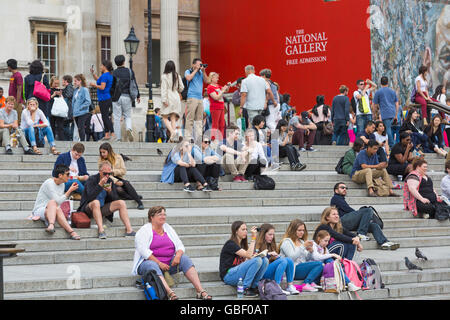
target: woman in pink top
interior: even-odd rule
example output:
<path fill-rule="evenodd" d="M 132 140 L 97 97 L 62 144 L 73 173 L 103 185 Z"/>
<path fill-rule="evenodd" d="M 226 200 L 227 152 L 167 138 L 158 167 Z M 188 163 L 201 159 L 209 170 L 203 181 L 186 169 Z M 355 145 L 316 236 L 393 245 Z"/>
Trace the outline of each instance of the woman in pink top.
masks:
<path fill-rule="evenodd" d="M 134 258 L 133 275 L 145 275 L 149 270 L 154 270 L 160 278 L 168 294 L 169 300 L 178 300 L 178 298 L 173 290 L 169 286 L 164 278 L 163 273 L 167 272 L 171 275 L 182 271 L 195 288 L 197 292 L 196 299 L 209 300 L 213 299 L 203 288 L 200 282 L 198 274 L 190 258 L 184 254 L 185 249 L 177 234 L 171 226 L 166 223 L 166 211 L 164 207 L 160 206 L 149 208 L 148 217 L 150 223 L 145 224 L 137 233 L 135 237 L 136 250 Z"/>

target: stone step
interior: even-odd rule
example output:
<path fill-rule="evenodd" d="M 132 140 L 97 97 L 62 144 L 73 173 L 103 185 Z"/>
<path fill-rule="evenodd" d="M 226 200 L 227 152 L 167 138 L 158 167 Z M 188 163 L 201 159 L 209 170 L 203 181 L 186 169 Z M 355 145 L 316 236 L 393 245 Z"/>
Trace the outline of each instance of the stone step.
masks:
<path fill-rule="evenodd" d="M 426 295 L 450 294 L 450 281 L 434 281 L 430 282 L 417 283 L 417 282 L 398 284 L 390 285 L 389 288 L 389 298 L 394 299 L 410 297 L 420 297 Z"/>
<path fill-rule="evenodd" d="M 382 273 L 382 278 L 385 285 L 389 287 L 392 285 L 412 283 L 421 283 L 439 281 L 450 281 L 450 268 L 441 268 L 437 269 L 425 269 L 422 271 L 391 271 Z"/>

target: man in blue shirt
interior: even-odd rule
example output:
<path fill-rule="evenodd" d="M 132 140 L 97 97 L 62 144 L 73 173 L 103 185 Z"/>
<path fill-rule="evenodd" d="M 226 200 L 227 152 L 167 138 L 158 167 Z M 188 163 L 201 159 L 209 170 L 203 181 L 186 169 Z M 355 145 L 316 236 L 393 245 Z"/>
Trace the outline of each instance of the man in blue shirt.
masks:
<path fill-rule="evenodd" d="M 371 197 L 377 197 L 377 194 L 375 193 L 373 180 L 381 177 L 385 184 L 389 186 L 389 196 L 395 196 L 395 194 L 392 190 L 392 182 L 386 169 L 387 165 L 387 162 L 379 163 L 377 153 L 379 146 L 378 142 L 375 140 L 369 140 L 366 149 L 359 152 L 359 153 L 355 160 L 351 174 L 352 181 L 359 184 L 363 184 L 366 183 L 368 191 L 368 195 Z"/>
<path fill-rule="evenodd" d="M 397 95 L 395 91 L 388 87 L 388 79 L 385 75 L 381 79 L 381 84 L 382 88 L 376 91 L 373 101 L 375 108 L 379 108 L 380 112 L 381 120 L 383 121 L 388 137 L 388 143 L 391 148 L 394 144 L 394 139 L 391 127 L 397 114 L 398 114 L 399 106 Z"/>
<path fill-rule="evenodd" d="M 188 85 L 187 102 L 187 108 L 185 128 L 185 138 L 189 141 L 192 137 L 193 139 L 192 132 L 194 129 L 195 139 L 200 142 L 202 138 L 203 110 L 203 82 L 207 83 L 207 77 L 205 69 L 201 59 L 195 58 L 193 61 L 191 69 L 185 71 L 185 77 Z"/>

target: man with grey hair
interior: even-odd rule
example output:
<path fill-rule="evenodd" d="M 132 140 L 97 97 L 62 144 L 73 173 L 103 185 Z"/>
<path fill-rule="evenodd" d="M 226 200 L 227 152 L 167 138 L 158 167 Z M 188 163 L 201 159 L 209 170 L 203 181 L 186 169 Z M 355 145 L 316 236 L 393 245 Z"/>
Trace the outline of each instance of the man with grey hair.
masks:
<path fill-rule="evenodd" d="M 268 83 L 261 77 L 255 75 L 255 68 L 251 65 L 247 65 L 245 68 L 246 78 L 242 81 L 241 86 L 241 97 L 240 112 L 241 116 L 243 107 L 247 110 L 249 123 L 252 123 L 253 118 L 257 115 L 261 114 L 262 110 L 267 109 L 267 94 L 273 101 L 274 99 L 272 92 Z"/>
<path fill-rule="evenodd" d="M 91 218 L 93 217 L 97 224 L 98 228 L 98 235 L 99 239 L 106 239 L 107 237 L 103 225 L 103 217 L 105 217 L 112 222 L 113 220 L 113 213 L 119 209 L 120 220 L 121 219 L 126 228 L 125 236 L 135 236 L 135 234 L 130 223 L 129 217 L 125 201 L 119 199 L 116 187 L 111 178 L 112 173 L 112 165 L 107 161 L 99 163 L 99 173 L 95 175 L 90 176 L 86 182 L 78 210 L 79 211 L 84 212 Z"/>

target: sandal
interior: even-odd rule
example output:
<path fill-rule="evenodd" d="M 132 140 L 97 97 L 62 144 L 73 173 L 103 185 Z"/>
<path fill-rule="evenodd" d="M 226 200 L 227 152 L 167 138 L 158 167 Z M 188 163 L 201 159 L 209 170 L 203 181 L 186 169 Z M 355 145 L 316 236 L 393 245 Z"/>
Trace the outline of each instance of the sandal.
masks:
<path fill-rule="evenodd" d="M 169 300 L 178 300 L 178 298 L 174 291 L 170 291 L 172 292 L 168 293 L 168 296 Z"/>
<path fill-rule="evenodd" d="M 50 234 L 54 234 L 56 232 L 55 228 L 54 223 L 49 223 L 48 227 L 45 229 L 46 232 Z M 47 228 L 51 225 L 53 225 L 53 228 L 51 229 Z"/>
<path fill-rule="evenodd" d="M 50 150 L 53 155 L 58 155 L 61 153 L 55 149 L 57 148 L 55 147 L 51 147 Z"/>
<path fill-rule="evenodd" d="M 37 155 L 42 155 L 42 152 L 35 146 L 34 145 L 33 150 Z"/>
<path fill-rule="evenodd" d="M 212 300 L 212 296 L 208 295 L 207 291 L 205 290 L 200 291 L 202 292 L 197 292 L 196 297 L 197 299 L 206 300 Z M 203 293 L 206 293 L 204 296 Z"/>
<path fill-rule="evenodd" d="M 72 240 L 80 240 L 81 238 L 80 236 L 76 234 L 76 233 L 77 232 L 73 231 L 71 232 L 70 233 L 71 237 L 69 238 Z M 73 235 L 74 233 L 77 235 Z"/>

